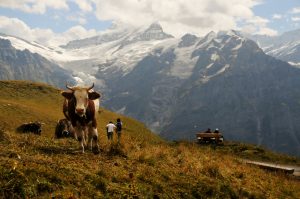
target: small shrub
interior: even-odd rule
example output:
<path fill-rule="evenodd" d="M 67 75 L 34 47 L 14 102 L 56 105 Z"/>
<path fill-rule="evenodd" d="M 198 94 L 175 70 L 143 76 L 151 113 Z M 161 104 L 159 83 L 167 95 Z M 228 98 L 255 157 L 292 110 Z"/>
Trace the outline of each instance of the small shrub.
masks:
<path fill-rule="evenodd" d="M 150 157 L 146 157 L 145 154 L 141 154 L 140 156 L 139 154 L 138 160 L 140 163 L 144 163 L 150 165 L 150 166 L 154 166 L 156 161 L 155 160 L 155 159 Z"/>
<path fill-rule="evenodd" d="M 111 179 L 112 182 L 115 183 L 119 183 L 119 179 L 115 176 L 114 175 Z"/>
<path fill-rule="evenodd" d="M 100 170 L 95 174 L 101 177 L 103 177 L 107 178 L 108 176 L 108 175 L 103 169 L 101 170 Z"/>
<path fill-rule="evenodd" d="M 4 128 L 0 126 L 0 142 L 9 142 L 9 138 L 7 134 L 6 133 Z"/>
<path fill-rule="evenodd" d="M 213 195 L 215 195 L 214 190 L 215 192 L 215 188 L 207 183 L 202 182 L 198 182 L 196 186 L 192 187 L 191 192 L 193 197 L 201 199 L 208 198 L 212 198 Z"/>
<path fill-rule="evenodd" d="M 37 192 L 40 193 L 47 192 L 49 193 L 53 191 L 52 184 L 50 182 L 44 181 L 43 182 L 39 182 L 37 185 Z"/>
<path fill-rule="evenodd" d="M 164 181 L 167 181 L 171 180 L 170 175 L 167 173 L 161 173 L 161 177 L 162 177 Z"/>
<path fill-rule="evenodd" d="M 153 187 L 153 188 L 155 191 L 156 192 L 163 193 L 164 189 L 162 185 L 160 183 L 156 182 Z"/>
<path fill-rule="evenodd" d="M 220 192 L 220 198 L 226 198 L 237 199 L 238 197 L 237 195 L 231 187 L 230 185 L 226 184 L 221 184 L 219 192 Z"/>
<path fill-rule="evenodd" d="M 102 177 L 97 177 L 93 179 L 92 183 L 95 187 L 95 188 L 103 193 L 106 193 L 107 191 L 107 185 L 108 183 L 106 179 Z"/>
<path fill-rule="evenodd" d="M 118 156 L 127 158 L 127 156 L 123 149 L 122 149 L 120 145 L 116 144 L 112 144 L 110 147 L 109 152 L 108 150 L 108 155 L 113 156 Z"/>
<path fill-rule="evenodd" d="M 26 179 L 23 174 L 17 171 L 10 171 L 3 168 L 0 168 L 0 182 L 1 180 L 0 187 L 1 185 L 0 191 L 0 195 L 1 197 L 4 196 L 4 198 L 25 198 L 26 194 L 26 186 L 25 188 Z"/>
<path fill-rule="evenodd" d="M 241 172 L 237 172 L 233 175 L 237 178 L 242 179 L 245 177 L 245 174 Z"/>
<path fill-rule="evenodd" d="M 143 173 L 139 175 L 138 174 L 137 179 L 140 181 L 151 185 L 153 183 L 151 178 L 149 178 L 149 173 Z"/>
<path fill-rule="evenodd" d="M 239 194 L 239 198 L 247 198 L 252 199 L 259 198 L 261 197 L 255 196 L 255 194 L 249 193 L 247 190 L 243 189 L 239 189 L 238 194 Z"/>
<path fill-rule="evenodd" d="M 209 165 L 205 166 L 202 170 L 202 174 L 203 173 L 210 177 L 215 178 L 223 178 L 222 174 L 220 173 L 219 168 L 217 165 Z"/>

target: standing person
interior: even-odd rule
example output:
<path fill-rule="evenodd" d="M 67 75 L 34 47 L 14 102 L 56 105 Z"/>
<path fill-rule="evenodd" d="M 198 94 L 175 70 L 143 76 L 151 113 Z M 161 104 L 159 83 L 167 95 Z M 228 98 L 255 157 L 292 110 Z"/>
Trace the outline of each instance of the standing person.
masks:
<path fill-rule="evenodd" d="M 120 119 L 121 118 L 117 118 L 116 128 L 116 132 L 118 137 L 118 143 L 120 143 L 120 140 L 122 128 L 122 123 Z"/>
<path fill-rule="evenodd" d="M 107 132 L 107 134 L 108 140 L 113 141 L 113 134 L 114 130 L 116 127 L 112 122 L 111 120 L 106 126 Z"/>

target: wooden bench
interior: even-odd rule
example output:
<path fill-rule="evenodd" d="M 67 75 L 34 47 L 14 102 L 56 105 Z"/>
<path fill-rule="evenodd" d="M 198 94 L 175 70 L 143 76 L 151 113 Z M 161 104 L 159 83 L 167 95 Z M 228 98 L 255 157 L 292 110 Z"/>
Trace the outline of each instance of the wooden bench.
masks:
<path fill-rule="evenodd" d="M 196 135 L 198 143 L 217 143 L 215 144 L 223 143 L 224 139 L 222 133 L 218 132 L 220 133 L 211 133 L 199 132 L 201 133 L 197 133 Z"/>

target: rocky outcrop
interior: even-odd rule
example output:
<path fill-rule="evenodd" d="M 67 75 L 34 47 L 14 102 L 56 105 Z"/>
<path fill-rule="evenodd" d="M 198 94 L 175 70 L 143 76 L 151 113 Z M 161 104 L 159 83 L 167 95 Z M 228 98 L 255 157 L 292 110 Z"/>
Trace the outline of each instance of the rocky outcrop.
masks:
<path fill-rule="evenodd" d="M 30 80 L 38 82 L 43 82 L 60 87 L 64 87 L 66 81 L 70 82 L 74 82 L 73 77 L 69 73 L 58 66 L 49 61 L 40 55 L 35 53 L 31 53 L 30 51 L 26 50 L 21 51 L 14 48 L 11 44 L 9 40 L 0 39 L 0 80 Z"/>

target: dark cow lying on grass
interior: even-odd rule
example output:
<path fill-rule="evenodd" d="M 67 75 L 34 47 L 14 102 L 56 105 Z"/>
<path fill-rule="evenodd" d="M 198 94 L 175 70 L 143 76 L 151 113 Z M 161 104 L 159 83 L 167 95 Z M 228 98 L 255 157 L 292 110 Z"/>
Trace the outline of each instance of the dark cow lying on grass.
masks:
<path fill-rule="evenodd" d="M 30 123 L 25 123 L 19 126 L 17 129 L 18 132 L 27 133 L 31 133 L 29 132 L 39 135 L 41 135 L 42 129 L 42 124 L 39 122 L 28 122 Z"/>
<path fill-rule="evenodd" d="M 74 138 L 74 130 L 72 126 L 70 121 L 66 119 L 60 119 L 57 123 L 55 131 L 55 138 L 71 138 L 69 137 Z"/>
<path fill-rule="evenodd" d="M 84 152 L 84 148 L 87 144 L 86 143 L 86 139 L 88 136 L 88 141 L 91 145 L 91 150 L 93 150 L 93 147 L 96 147 L 97 152 L 99 151 L 97 126 L 96 115 L 99 109 L 99 102 L 100 94 L 96 92 L 91 90 L 94 86 L 94 83 L 92 86 L 87 88 L 83 87 L 69 87 L 67 84 L 66 87 L 71 91 L 63 91 L 62 94 L 65 98 L 63 106 L 63 112 L 65 116 L 71 123 L 74 129 L 74 135 L 76 139 L 80 142 L 82 149 L 83 154 Z"/>

